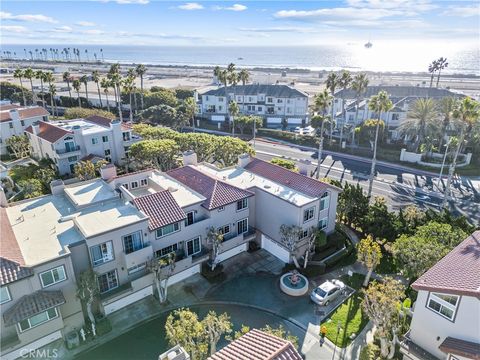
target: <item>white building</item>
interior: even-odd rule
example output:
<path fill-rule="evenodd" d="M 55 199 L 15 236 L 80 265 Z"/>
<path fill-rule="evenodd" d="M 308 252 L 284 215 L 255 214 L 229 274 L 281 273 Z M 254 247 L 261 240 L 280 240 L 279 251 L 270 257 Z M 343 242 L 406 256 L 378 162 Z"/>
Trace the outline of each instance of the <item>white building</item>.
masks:
<path fill-rule="evenodd" d="M 308 123 L 308 94 L 287 85 L 271 85 L 249 84 L 224 87 L 208 91 L 200 95 L 198 106 L 198 115 L 211 121 L 220 123 L 228 120 L 228 105 L 232 100 L 236 101 L 240 109 L 240 113 L 246 115 L 256 115 L 265 119 L 265 126 L 275 128 L 281 128 L 285 125 L 290 128 L 302 125 Z"/>
<path fill-rule="evenodd" d="M 98 116 L 91 116 L 84 119 L 64 120 L 52 122 L 41 121 L 37 124 L 29 127 L 25 130 L 29 138 L 33 150 L 32 155 L 36 158 L 49 158 L 53 160 L 61 175 L 73 173 L 74 165 L 84 158 L 90 158 L 94 156 L 103 158 L 109 162 L 119 164 L 123 163 L 129 148 L 139 137 L 133 134 L 130 126 L 117 120 L 112 120 Z"/>
<path fill-rule="evenodd" d="M 476 231 L 413 283 L 412 287 L 419 292 L 415 305 L 410 329 L 406 336 L 406 340 L 402 344 L 401 350 L 405 359 L 420 360 L 438 359 L 453 360 L 480 359 L 480 231 Z"/>
<path fill-rule="evenodd" d="M 2 155 L 8 153 L 6 143 L 7 139 L 15 135 L 16 136 L 23 135 L 26 128 L 40 121 L 48 121 L 49 114 L 47 110 L 39 106 L 22 106 L 10 104 L 2 104 L 0 107 L 0 152 Z"/>

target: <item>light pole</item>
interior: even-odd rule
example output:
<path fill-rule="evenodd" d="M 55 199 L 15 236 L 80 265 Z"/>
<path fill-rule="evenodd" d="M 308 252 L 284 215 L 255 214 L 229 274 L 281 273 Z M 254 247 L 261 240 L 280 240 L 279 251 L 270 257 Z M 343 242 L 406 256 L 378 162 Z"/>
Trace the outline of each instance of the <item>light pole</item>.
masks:
<path fill-rule="evenodd" d="M 254 124 L 253 129 L 253 148 L 255 149 L 256 133 L 256 120 L 254 117 L 253 126 Z"/>
<path fill-rule="evenodd" d="M 442 163 L 440 172 L 439 177 L 437 183 L 437 189 L 441 190 L 440 189 L 440 184 L 441 178 L 443 174 L 444 165 L 446 160 L 447 152 L 448 154 L 448 150 L 450 143 L 450 139 L 445 146 L 446 146 L 446 148 Z"/>
<path fill-rule="evenodd" d="M 336 351 L 336 344 L 338 340 L 339 333 L 341 329 L 341 323 L 342 322 L 338 321 L 337 326 L 337 330 L 336 339 L 334 345 L 334 351 L 332 356 L 332 360 L 334 360 Z"/>

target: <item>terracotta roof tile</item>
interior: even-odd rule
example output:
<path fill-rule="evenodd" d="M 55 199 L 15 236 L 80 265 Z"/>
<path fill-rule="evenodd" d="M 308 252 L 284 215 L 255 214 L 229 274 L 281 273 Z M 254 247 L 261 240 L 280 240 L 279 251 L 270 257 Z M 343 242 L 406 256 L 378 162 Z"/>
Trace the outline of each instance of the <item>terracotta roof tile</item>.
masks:
<path fill-rule="evenodd" d="M 208 360 L 302 360 L 302 357 L 290 342 L 285 340 L 258 330 L 254 329 L 242 336 L 208 358 Z"/>
<path fill-rule="evenodd" d="M 22 106 L 14 104 L 2 104 L 4 105 L 0 105 L 0 111 L 2 111 L 2 112 L 6 110 L 17 109 L 22 107 Z"/>
<path fill-rule="evenodd" d="M 412 285 L 415 290 L 437 291 L 461 295 L 480 297 L 480 230 L 473 233 L 419 278 Z"/>
<path fill-rule="evenodd" d="M 186 219 L 186 214 L 177 203 L 171 193 L 167 190 L 159 192 L 133 199 L 133 202 L 137 208 L 145 213 L 149 218 L 149 229 L 152 231 L 166 225 L 178 222 Z"/>
<path fill-rule="evenodd" d="M 103 127 L 109 128 L 112 121 L 113 120 L 105 117 L 94 115 L 91 116 L 87 117 L 86 116 L 85 120 L 92 123 L 96 124 Z"/>
<path fill-rule="evenodd" d="M 289 170 L 279 166 L 253 157 L 250 162 L 244 167 L 248 171 L 260 176 L 309 196 L 314 197 L 319 197 L 329 188 L 334 188 L 328 184 L 319 181 Z"/>
<path fill-rule="evenodd" d="M 227 205 L 247 197 L 253 196 L 253 193 L 247 190 L 241 189 L 222 181 L 209 176 L 192 166 L 186 166 L 168 171 L 167 174 L 204 196 L 207 200 L 201 205 L 210 210 Z"/>
<path fill-rule="evenodd" d="M 73 134 L 73 132 L 64 129 L 58 126 L 53 125 L 53 124 L 42 121 L 38 123 L 39 128 L 37 136 L 51 143 L 53 143 L 57 141 L 63 137 L 68 134 Z M 34 134 L 32 126 L 30 126 L 25 129 L 25 131 Z"/>
<path fill-rule="evenodd" d="M 34 117 L 45 116 L 49 115 L 49 112 L 43 108 L 39 106 L 31 107 L 22 107 L 15 105 L 9 105 L 0 107 L 0 122 L 12 121 L 9 109 L 10 110 L 15 109 L 19 112 L 19 118 L 22 120 L 28 119 Z"/>
<path fill-rule="evenodd" d="M 442 343 L 439 347 L 439 349 L 447 354 L 448 353 L 465 357 L 469 359 L 480 360 L 480 344 L 478 343 L 463 340 L 451 337 L 447 337 Z"/>

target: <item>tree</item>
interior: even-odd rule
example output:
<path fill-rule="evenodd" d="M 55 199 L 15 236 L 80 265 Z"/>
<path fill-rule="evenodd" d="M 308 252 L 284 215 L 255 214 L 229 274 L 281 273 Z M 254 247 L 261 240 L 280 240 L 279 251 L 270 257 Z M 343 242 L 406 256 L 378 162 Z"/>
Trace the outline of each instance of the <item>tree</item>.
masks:
<path fill-rule="evenodd" d="M 278 328 L 274 328 L 269 325 L 264 326 L 266 327 L 259 329 L 262 331 L 266 333 L 291 342 L 294 347 L 298 349 L 298 338 L 290 333 L 290 332 L 285 330 L 283 326 L 284 325 L 279 325 Z"/>
<path fill-rule="evenodd" d="M 153 274 L 154 281 L 157 291 L 157 293 L 160 303 L 166 302 L 168 293 L 168 282 L 175 268 L 176 254 L 173 252 L 161 258 L 155 258 L 149 261 L 147 265 L 148 270 Z"/>
<path fill-rule="evenodd" d="M 443 152 L 443 144 L 449 127 L 452 119 L 453 112 L 458 105 L 458 100 L 453 97 L 445 97 L 440 100 L 438 105 L 439 113 L 443 115 L 443 119 L 441 127 L 441 133 L 440 140 L 438 148 L 440 152 Z"/>
<path fill-rule="evenodd" d="M 52 113 L 54 117 L 56 113 L 56 109 L 54 97 L 56 94 L 55 77 L 54 77 L 52 72 L 45 72 L 43 75 L 43 80 L 49 84 L 50 101 L 51 103 Z"/>
<path fill-rule="evenodd" d="M 241 69 L 238 75 L 239 79 L 242 83 L 242 85 L 247 85 L 245 84 L 249 81 L 250 75 L 249 71 L 246 69 Z"/>
<path fill-rule="evenodd" d="M 27 199 L 34 198 L 43 195 L 43 186 L 40 180 L 33 178 L 25 180 L 18 181 L 18 185 L 21 189 L 24 198 Z"/>
<path fill-rule="evenodd" d="M 29 80 L 31 86 L 32 98 L 32 104 L 36 97 L 34 91 L 32 79 L 35 77 L 35 73 L 29 66 L 24 72 L 24 77 Z"/>
<path fill-rule="evenodd" d="M 179 152 L 179 146 L 174 140 L 166 139 L 164 140 L 145 140 L 137 142 L 130 147 L 130 154 L 132 158 L 140 162 L 142 165 L 151 167 L 152 166 L 158 168 L 163 171 L 167 171 L 174 167 L 177 163 L 177 159 Z"/>
<path fill-rule="evenodd" d="M 352 78 L 350 72 L 346 70 L 343 70 L 340 77 L 339 82 L 339 86 L 343 89 L 342 96 L 342 117 L 343 119 L 342 124 L 340 128 L 340 146 L 341 146 L 343 139 L 343 130 L 346 124 L 345 98 L 345 94 L 347 89 L 351 86 Z"/>
<path fill-rule="evenodd" d="M 144 64 L 139 64 L 135 69 L 135 70 L 137 74 L 140 78 L 141 99 L 141 108 L 143 111 L 144 107 L 144 76 L 147 70 L 147 69 Z"/>
<path fill-rule="evenodd" d="M 289 170 L 296 172 L 298 172 L 298 169 L 296 165 L 295 161 L 286 159 L 278 158 L 272 158 L 270 161 L 270 163 L 277 165 Z"/>
<path fill-rule="evenodd" d="M 372 273 L 376 266 L 380 263 L 382 256 L 381 248 L 377 241 L 373 239 L 372 235 L 368 235 L 367 237 L 362 239 L 359 243 L 357 247 L 357 260 L 361 263 L 367 267 L 368 271 L 365 278 L 363 285 L 365 287 L 367 287 Z"/>
<path fill-rule="evenodd" d="M 371 196 L 376 167 L 376 159 L 377 153 L 378 137 L 382 112 L 387 112 L 393 108 L 393 104 L 388 95 L 386 91 L 381 91 L 376 95 L 372 96 L 369 103 L 369 108 L 378 114 L 378 121 L 376 127 L 374 145 L 374 150 L 372 160 L 370 177 L 369 178 L 368 197 L 370 198 Z"/>
<path fill-rule="evenodd" d="M 68 90 L 70 99 L 72 99 L 70 84 L 70 82 L 71 74 L 67 71 L 65 71 L 62 75 L 63 81 L 65 81 L 67 85 Z"/>
<path fill-rule="evenodd" d="M 430 84 L 430 89 L 433 85 L 433 81 L 435 74 L 435 73 L 438 69 L 438 64 L 437 60 L 434 60 L 430 65 L 429 63 L 428 71 L 431 75 Z"/>
<path fill-rule="evenodd" d="M 249 115 L 244 115 L 236 117 L 235 122 L 235 126 L 236 126 L 240 129 L 240 133 L 243 135 L 246 127 L 252 127 L 252 131 L 253 133 L 254 123 L 256 126 L 254 127 L 260 126 L 264 123 L 263 122 L 261 118 L 257 116 Z M 231 115 L 235 112 L 231 111 Z"/>
<path fill-rule="evenodd" d="M 332 104 L 333 97 L 329 94 L 326 88 L 324 91 L 316 95 L 314 99 L 314 105 L 315 111 L 319 112 L 322 115 L 312 117 L 311 123 L 316 129 L 320 128 L 320 132 L 318 133 L 319 139 L 318 156 L 318 160 L 316 174 L 316 179 L 319 179 L 322 156 L 324 136 L 324 126 L 326 121 L 328 121 L 326 114 L 328 109 Z"/>
<path fill-rule="evenodd" d="M 354 124 L 355 125 L 358 120 L 358 116 L 359 106 L 361 100 L 364 95 L 365 94 L 368 87 L 369 81 L 367 77 L 366 73 L 358 73 L 354 78 L 352 82 L 351 88 L 355 91 L 356 97 L 356 111 L 355 115 Z M 353 131 L 352 134 L 352 145 L 355 145 L 354 134 L 355 136 L 355 131 Z"/>
<path fill-rule="evenodd" d="M 141 112 L 140 111 L 139 117 L 141 121 L 145 121 L 153 124 L 171 127 L 174 128 L 178 128 L 179 126 L 176 109 L 168 105 L 157 105 L 149 107 Z"/>
<path fill-rule="evenodd" d="M 304 269 L 306 269 L 310 258 L 315 252 L 315 248 L 317 243 L 317 237 L 323 235 L 319 235 L 319 233 L 315 227 L 311 227 L 308 231 L 308 236 L 306 237 L 307 243 L 307 244 L 304 256 Z"/>
<path fill-rule="evenodd" d="M 209 312 L 201 322 L 203 326 L 205 333 L 207 339 L 210 345 L 210 355 L 213 355 L 216 351 L 216 347 L 218 343 L 223 336 L 232 332 L 232 324 L 230 320 L 230 316 L 226 313 L 218 315 L 213 311 L 209 311 Z"/>
<path fill-rule="evenodd" d="M 85 89 L 85 93 L 86 97 L 87 105 L 89 104 L 88 93 L 88 77 L 85 75 L 84 75 L 80 77 L 79 81 L 84 84 Z"/>
<path fill-rule="evenodd" d="M 114 90 L 115 97 L 118 110 L 119 117 L 121 122 L 123 122 L 122 103 L 120 87 L 122 82 L 122 78 L 120 72 L 120 65 L 118 64 L 112 64 L 108 73 L 107 76 Z"/>
<path fill-rule="evenodd" d="M 290 257 L 293 261 L 296 268 L 301 268 L 296 257 L 296 252 L 298 248 L 301 237 L 302 231 L 303 231 L 301 227 L 294 225 L 290 225 L 282 224 L 280 227 L 280 237 L 282 243 L 289 252 Z"/>
<path fill-rule="evenodd" d="M 218 257 L 220 248 L 224 239 L 224 236 L 216 229 L 213 226 L 208 229 L 206 238 L 207 242 L 207 243 L 212 245 L 211 264 L 211 271 L 214 271 L 218 262 Z"/>
<path fill-rule="evenodd" d="M 13 73 L 14 78 L 18 78 L 20 83 L 20 88 L 21 88 L 23 103 L 21 103 L 25 106 L 27 105 L 24 88 L 23 84 L 22 79 L 24 76 L 24 72 L 22 69 L 18 68 L 14 70 L 14 75 Z"/>
<path fill-rule="evenodd" d="M 380 338 L 381 352 L 381 356 L 389 359 L 393 358 L 396 342 L 395 316 L 398 310 L 398 305 L 404 296 L 404 289 L 400 282 L 388 277 L 386 277 L 382 283 L 374 281 L 369 286 L 364 292 L 364 298 L 362 302 L 362 308 L 376 327 L 376 335 Z M 393 340 L 388 339 L 393 335 Z"/>
<path fill-rule="evenodd" d="M 14 135 L 12 136 L 6 140 L 6 144 L 15 157 L 16 158 L 22 158 L 30 155 L 30 149 L 31 149 L 28 137 L 25 135 Z"/>
<path fill-rule="evenodd" d="M 100 86 L 100 78 L 98 70 L 94 70 L 92 73 L 92 81 L 96 82 L 98 94 L 100 106 L 102 109 L 103 107 L 101 95 Z"/>
<path fill-rule="evenodd" d="M 96 173 L 100 166 L 96 166 L 96 164 L 94 164 L 90 161 L 89 160 L 85 161 L 80 161 L 75 164 L 74 169 L 74 176 L 83 181 L 83 180 L 87 180 L 95 178 L 97 174 Z"/>
<path fill-rule="evenodd" d="M 410 205 L 405 208 L 400 208 L 397 218 L 396 225 L 396 234 L 413 234 L 417 227 L 425 224 L 426 220 L 426 212 L 420 209 L 414 205 Z"/>
<path fill-rule="evenodd" d="M 100 82 L 100 86 L 101 86 L 103 90 L 105 95 L 105 99 L 107 107 L 107 111 L 110 112 L 110 108 L 108 96 L 109 90 L 109 88 L 113 86 L 112 85 L 110 81 L 106 78 L 102 78 Z"/>
<path fill-rule="evenodd" d="M 389 241 L 396 239 L 395 214 L 388 211 L 386 202 L 384 198 L 376 196 L 373 203 L 369 206 L 368 211 L 362 222 L 362 230 L 367 234 L 371 234 L 377 238 L 387 239 Z"/>
<path fill-rule="evenodd" d="M 35 78 L 40 80 L 41 92 L 42 107 L 46 108 L 45 107 L 44 90 L 44 85 L 45 73 L 41 70 L 37 70 L 35 73 Z"/>
<path fill-rule="evenodd" d="M 331 108 L 331 118 L 332 120 L 330 124 L 330 138 L 329 142 L 331 146 L 332 144 L 333 128 L 333 124 L 335 120 L 334 106 L 335 100 L 335 91 L 340 81 L 339 77 L 336 73 L 332 72 L 328 75 L 326 82 L 326 88 L 329 90 L 332 97 Z"/>
<path fill-rule="evenodd" d="M 240 112 L 239 106 L 238 105 L 235 100 L 231 100 L 228 106 L 228 111 L 230 115 L 231 119 L 232 127 L 232 136 L 236 135 L 235 134 L 235 118 Z"/>
<path fill-rule="evenodd" d="M 171 139 L 176 139 L 180 146 L 182 151 L 194 150 L 197 155 L 198 162 L 208 161 L 206 162 L 211 162 L 215 149 L 217 136 L 212 135 L 203 133 L 188 133 L 182 134 L 175 132 Z M 177 135 L 181 135 L 180 137 Z"/>
<path fill-rule="evenodd" d="M 128 94 L 129 98 L 129 111 L 130 121 L 132 124 L 133 120 L 133 112 L 132 95 L 135 91 L 136 88 L 134 84 L 134 78 L 130 76 L 129 76 L 123 80 L 123 91 Z"/>
<path fill-rule="evenodd" d="M 183 108 L 186 115 L 189 120 L 191 120 L 193 129 L 194 133 L 195 131 L 195 116 L 197 108 L 197 106 L 194 97 L 187 97 L 183 102 Z"/>
<path fill-rule="evenodd" d="M 115 115 L 108 111 L 97 109 L 90 109 L 78 107 L 71 107 L 73 108 L 68 108 L 65 110 L 64 117 L 67 119 L 71 119 L 84 118 L 92 116 L 98 116 L 107 118 L 112 120 L 115 119 Z"/>
<path fill-rule="evenodd" d="M 183 347 L 190 355 L 191 360 L 199 360 L 204 358 L 208 351 L 208 342 L 206 341 L 204 325 L 198 318 L 197 314 L 187 308 L 181 308 L 173 311 L 167 318 L 165 326 L 165 334 L 171 346 L 179 345 Z"/>
<path fill-rule="evenodd" d="M 81 106 L 80 89 L 81 84 L 80 81 L 78 79 L 74 79 L 72 83 L 72 86 L 77 93 L 78 103 L 80 108 L 83 106 Z"/>
<path fill-rule="evenodd" d="M 145 106 L 146 108 L 157 105 L 167 105 L 171 107 L 176 107 L 178 103 L 176 96 L 174 91 L 169 89 L 160 88 L 157 90 L 155 92 L 153 87 L 150 92 L 145 95 Z"/>
<path fill-rule="evenodd" d="M 343 191 L 339 195 L 337 208 L 338 218 L 346 223 L 350 226 L 360 226 L 369 209 L 369 199 L 364 194 L 362 187 L 358 184 L 354 185 L 346 182 L 343 187 Z M 341 187 L 341 184 L 332 184 Z"/>
<path fill-rule="evenodd" d="M 95 318 L 92 309 L 93 304 L 98 296 L 99 295 L 99 291 L 97 279 L 97 274 L 91 269 L 81 272 L 77 284 L 77 289 L 76 294 L 79 299 L 84 303 L 87 311 L 87 315 L 91 323 L 94 324 L 95 322 Z"/>
<path fill-rule="evenodd" d="M 440 57 L 437 61 L 437 68 L 438 72 L 436 86 L 438 89 L 440 79 L 441 71 L 446 68 L 448 67 L 448 65 L 447 58 Z"/>
<path fill-rule="evenodd" d="M 213 162 L 218 162 L 221 166 L 225 167 L 232 166 L 236 164 L 239 156 L 246 153 L 254 156 L 255 151 L 249 144 L 244 141 L 240 139 L 227 136 L 217 137 L 219 136 L 214 136 L 215 146 L 213 157 Z"/>

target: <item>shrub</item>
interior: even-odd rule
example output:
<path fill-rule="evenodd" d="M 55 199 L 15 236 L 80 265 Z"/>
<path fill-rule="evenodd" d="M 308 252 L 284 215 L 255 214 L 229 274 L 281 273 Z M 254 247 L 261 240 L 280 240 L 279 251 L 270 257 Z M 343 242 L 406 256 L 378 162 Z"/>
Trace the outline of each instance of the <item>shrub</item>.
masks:
<path fill-rule="evenodd" d="M 372 343 L 366 346 L 362 347 L 362 349 L 360 353 L 359 360 L 376 360 L 379 358 L 380 354 L 380 348 L 376 345 Z"/>
<path fill-rule="evenodd" d="M 76 107 L 72 107 L 74 108 L 70 108 L 66 109 L 64 116 L 66 119 L 70 119 L 85 118 L 91 116 L 100 116 L 108 118 L 113 120 L 117 117 L 112 113 L 104 110 L 96 109 L 91 109 Z"/>
<path fill-rule="evenodd" d="M 298 167 L 297 169 L 295 161 L 291 160 L 284 159 L 280 158 L 272 158 L 270 161 L 270 163 L 277 165 L 286 169 L 298 172 Z"/>

